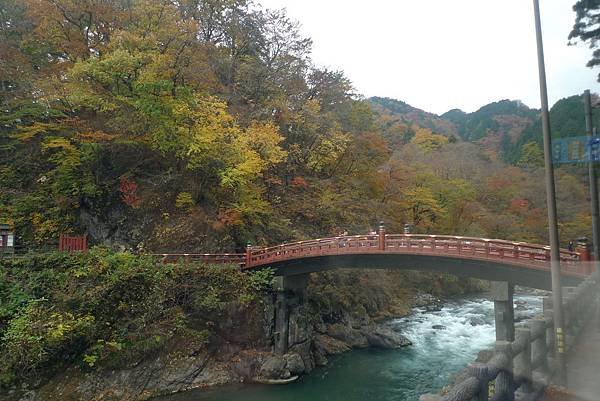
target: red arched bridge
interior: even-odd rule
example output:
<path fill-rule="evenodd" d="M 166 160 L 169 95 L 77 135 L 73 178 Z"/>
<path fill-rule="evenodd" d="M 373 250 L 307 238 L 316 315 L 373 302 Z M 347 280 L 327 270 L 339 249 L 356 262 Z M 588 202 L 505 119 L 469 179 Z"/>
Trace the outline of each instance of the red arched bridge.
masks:
<path fill-rule="evenodd" d="M 239 263 L 244 271 L 266 267 L 274 268 L 277 275 L 291 276 L 339 268 L 426 270 L 445 272 L 457 275 L 497 281 L 510 281 L 515 284 L 550 290 L 550 250 L 548 246 L 501 240 L 457 236 L 406 234 L 381 234 L 333 237 L 289 243 L 266 248 L 248 247 L 246 254 L 160 254 L 165 262 L 181 258 L 200 260 L 210 263 Z M 561 250 L 561 267 L 565 285 L 575 285 L 593 272 L 588 255 Z"/>

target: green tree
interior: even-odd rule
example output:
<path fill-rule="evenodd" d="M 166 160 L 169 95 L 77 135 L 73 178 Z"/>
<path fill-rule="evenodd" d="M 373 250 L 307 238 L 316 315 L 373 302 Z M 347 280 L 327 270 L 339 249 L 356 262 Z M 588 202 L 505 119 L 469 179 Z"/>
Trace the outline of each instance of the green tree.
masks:
<path fill-rule="evenodd" d="M 544 156 L 542 151 L 536 142 L 529 142 L 522 146 L 521 157 L 517 164 L 518 166 L 523 167 L 539 167 L 543 166 L 544 160 Z"/>
<path fill-rule="evenodd" d="M 600 23 L 600 0 L 578 0 L 573 7 L 573 9 L 576 13 L 575 23 L 571 32 L 569 35 L 569 40 L 573 39 L 578 40 L 589 45 L 590 49 L 595 49 L 593 53 L 592 58 L 587 64 L 588 67 L 594 67 L 600 64 L 600 49 L 597 49 L 600 36 L 600 30 L 598 26 Z M 600 74 L 598 78 L 600 81 Z"/>

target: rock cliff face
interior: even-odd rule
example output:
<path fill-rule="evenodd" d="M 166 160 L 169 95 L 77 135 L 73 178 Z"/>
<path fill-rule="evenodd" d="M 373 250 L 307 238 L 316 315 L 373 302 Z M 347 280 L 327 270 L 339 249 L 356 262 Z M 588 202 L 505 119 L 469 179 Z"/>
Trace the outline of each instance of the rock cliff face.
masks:
<path fill-rule="evenodd" d="M 43 401 L 66 400 L 106 401 L 111 400 L 133 401 L 144 400 L 158 395 L 229 383 L 256 381 L 266 383 L 291 381 L 296 376 L 309 373 L 317 366 L 326 365 L 331 356 L 357 348 L 373 347 L 394 348 L 409 346 L 411 342 L 388 324 L 389 318 L 406 315 L 412 306 L 427 306 L 438 309 L 441 302 L 436 296 L 416 290 L 416 281 L 423 281 L 420 286 L 439 295 L 438 284 L 422 285 L 431 282 L 432 278 L 384 272 L 354 272 L 329 273 L 326 277 L 313 277 L 306 300 L 292 305 L 289 311 L 288 353 L 279 356 L 273 352 L 274 316 L 273 303 L 270 294 L 264 298 L 262 316 L 249 317 L 262 322 L 245 322 L 243 317 L 223 316 L 221 332 L 228 332 L 206 347 L 192 350 L 184 338 L 164 349 L 157 355 L 150 355 L 141 363 L 118 370 L 102 370 L 86 371 L 78 366 L 73 366 L 35 390 L 13 391 L 7 396 L 0 396 L 0 400 Z M 255 328 L 252 341 L 238 341 L 235 333 L 243 332 L 246 326 Z M 340 304 L 335 300 L 340 296 L 350 297 Z M 461 291 L 478 289 L 462 284 Z M 362 281 L 361 287 L 353 284 L 357 277 Z M 449 282 L 444 291 L 451 293 L 452 286 Z M 325 308 L 324 299 L 329 303 Z"/>

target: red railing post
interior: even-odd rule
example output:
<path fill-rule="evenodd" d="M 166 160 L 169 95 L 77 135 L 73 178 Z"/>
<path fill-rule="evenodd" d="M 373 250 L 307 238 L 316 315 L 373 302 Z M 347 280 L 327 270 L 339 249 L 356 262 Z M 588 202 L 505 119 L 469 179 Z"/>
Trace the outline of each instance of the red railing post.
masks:
<path fill-rule="evenodd" d="M 250 243 L 251 242 L 248 242 L 246 248 L 246 257 L 245 268 L 247 268 L 251 267 L 251 259 L 252 247 Z"/>
<path fill-rule="evenodd" d="M 384 222 L 382 221 L 381 220 L 379 227 L 379 232 L 378 236 L 379 242 L 379 250 L 384 251 L 385 251 L 386 247 L 386 238 Z"/>

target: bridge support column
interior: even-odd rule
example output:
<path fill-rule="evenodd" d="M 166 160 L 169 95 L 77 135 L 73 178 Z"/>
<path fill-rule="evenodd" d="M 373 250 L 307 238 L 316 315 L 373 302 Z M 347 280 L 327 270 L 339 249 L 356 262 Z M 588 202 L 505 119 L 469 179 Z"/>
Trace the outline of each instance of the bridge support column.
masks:
<path fill-rule="evenodd" d="M 514 305 L 513 301 L 514 291 L 514 284 L 507 282 L 491 282 L 491 291 L 494 302 L 495 323 L 496 339 L 498 341 L 507 341 L 511 342 L 515 340 L 514 313 Z"/>
<path fill-rule="evenodd" d="M 293 304 L 302 303 L 304 299 L 309 277 L 308 274 L 303 275 L 285 277 L 281 275 L 274 278 L 273 286 L 275 294 L 275 313 L 273 338 L 274 342 L 274 350 L 277 355 L 282 355 L 288 352 L 289 340 L 289 324 L 290 306 Z"/>

